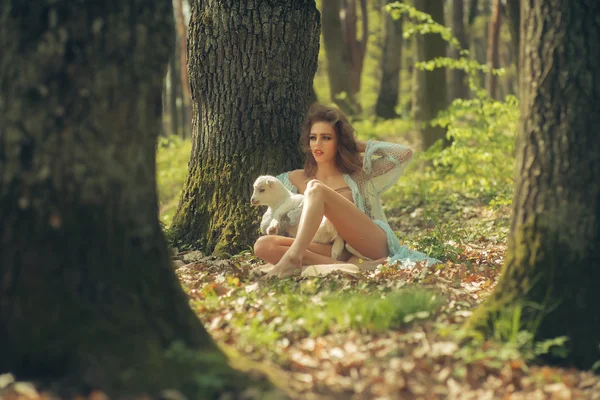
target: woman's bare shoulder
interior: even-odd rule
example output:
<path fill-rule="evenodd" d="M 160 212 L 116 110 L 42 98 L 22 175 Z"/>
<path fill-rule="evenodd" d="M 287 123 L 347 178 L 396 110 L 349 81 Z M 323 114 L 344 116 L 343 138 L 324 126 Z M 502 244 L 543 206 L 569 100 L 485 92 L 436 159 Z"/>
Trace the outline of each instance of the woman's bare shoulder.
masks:
<path fill-rule="evenodd" d="M 288 177 L 293 184 L 299 183 L 303 183 L 306 179 L 304 171 L 304 169 L 298 169 L 296 170 L 290 171 Z"/>
<path fill-rule="evenodd" d="M 305 174 L 303 169 L 298 169 L 289 172 L 288 177 L 291 183 L 298 189 L 299 193 L 303 193 L 303 189 L 306 185 L 306 179 Z"/>

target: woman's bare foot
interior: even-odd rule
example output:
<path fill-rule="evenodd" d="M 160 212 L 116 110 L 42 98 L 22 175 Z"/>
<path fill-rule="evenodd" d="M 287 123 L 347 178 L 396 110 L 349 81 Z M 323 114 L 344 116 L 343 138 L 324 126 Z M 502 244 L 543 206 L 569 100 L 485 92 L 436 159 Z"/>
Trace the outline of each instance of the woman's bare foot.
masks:
<path fill-rule="evenodd" d="M 267 273 L 271 271 L 275 266 L 275 265 L 268 263 L 266 263 L 255 267 L 250 271 L 252 272 L 256 272 Z"/>
<path fill-rule="evenodd" d="M 302 258 L 293 254 L 292 255 L 288 250 L 281 259 L 275 266 L 265 277 L 267 279 L 271 277 L 275 276 L 279 278 L 283 278 L 291 276 L 296 272 L 300 273 L 302 269 Z"/>

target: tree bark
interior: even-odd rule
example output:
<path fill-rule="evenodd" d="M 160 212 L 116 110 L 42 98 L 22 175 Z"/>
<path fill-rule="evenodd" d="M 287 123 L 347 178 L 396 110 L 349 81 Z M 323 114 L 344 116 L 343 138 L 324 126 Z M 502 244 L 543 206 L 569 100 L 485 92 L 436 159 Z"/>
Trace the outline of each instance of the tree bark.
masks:
<path fill-rule="evenodd" d="M 191 93 L 189 85 L 187 55 L 187 32 L 185 20 L 183 13 L 183 0 L 177 0 L 174 11 L 177 31 L 179 50 L 179 59 L 180 75 L 182 91 L 182 102 L 181 106 L 182 112 L 183 129 L 182 134 L 183 138 L 190 137 L 191 123 Z"/>
<path fill-rule="evenodd" d="M 275 174 L 302 166 L 302 157 L 298 146 L 300 126 L 308 106 L 314 74 L 316 70 L 319 45 L 319 14 L 313 0 L 303 0 L 267 3 L 256 0 L 245 2 L 217 2 L 198 0 L 192 6 L 189 48 L 190 75 L 193 103 L 193 143 L 188 176 L 182 193 L 172 229 L 173 236 L 177 242 L 187 243 L 217 254 L 234 253 L 248 248 L 257 237 L 259 210 L 250 206 L 253 179 L 262 174 Z"/>
<path fill-rule="evenodd" d="M 412 93 L 418 92 L 413 103 L 414 108 L 413 113 L 415 119 L 421 126 L 422 148 L 427 149 L 441 138 L 446 146 L 449 142 L 446 138 L 446 129 L 436 126 L 431 126 L 430 121 L 437 116 L 438 112 L 447 107 L 447 81 L 445 68 L 437 68 L 432 71 L 423 71 L 415 68 L 417 75 L 413 81 L 418 84 Z M 446 56 L 446 42 L 437 34 L 427 34 L 415 41 L 418 48 L 416 52 L 417 61 L 425 61 Z M 415 8 L 431 15 L 435 22 L 444 24 L 444 13 L 443 0 L 415 0 Z M 418 42 L 423 43 L 421 47 Z"/>
<path fill-rule="evenodd" d="M 402 53 L 402 18 L 394 20 L 387 12 L 383 11 L 384 27 L 383 35 L 384 39 L 381 58 L 381 75 L 380 86 L 376 103 L 375 110 L 376 115 L 385 119 L 389 119 L 397 117 L 396 109 L 398 102 L 400 86 L 400 77 Z M 381 0 L 382 8 L 387 4 L 396 0 Z"/>
<path fill-rule="evenodd" d="M 360 90 L 362 73 L 368 40 L 368 13 L 366 0 L 360 0 L 361 18 L 361 25 L 362 29 L 361 38 L 358 40 L 358 21 L 356 0 L 345 0 L 345 18 L 342 19 L 342 25 L 344 33 L 344 42 L 347 54 L 349 55 L 350 83 L 350 89 L 355 100 L 355 111 L 360 113 L 361 109 L 360 102 L 356 101 Z"/>
<path fill-rule="evenodd" d="M 470 28 L 473 25 L 474 21 L 477 16 L 478 12 L 478 0 L 469 0 L 469 1 L 468 24 Z"/>
<path fill-rule="evenodd" d="M 519 60 L 520 36 L 519 32 L 520 28 L 520 0 L 506 0 L 506 11 L 508 16 L 508 20 L 511 36 L 512 49 L 513 57 L 516 67 L 516 75 L 518 81 L 519 71 Z"/>
<path fill-rule="evenodd" d="M 529 0 L 522 2 L 521 47 L 521 124 L 517 150 L 517 170 L 511 229 L 508 244 L 508 253 L 502 277 L 495 291 L 479 309 L 470 321 L 471 325 L 489 328 L 501 312 L 518 306 L 525 307 L 522 323 L 533 323 L 537 317 L 541 318 L 535 332 L 536 340 L 565 336 L 569 337 L 567 362 L 581 368 L 588 368 L 600 358 L 598 335 L 600 331 L 600 310 L 598 306 L 598 285 L 600 281 L 600 167 L 600 137 L 597 133 L 597 123 L 600 116 L 600 45 L 596 38 L 600 37 L 600 4 L 595 0 L 568 2 L 552 0 Z M 541 312 L 527 307 L 534 303 L 543 308 Z"/>
<path fill-rule="evenodd" d="M 52 380 L 75 390 L 99 388 L 113 398 L 142 392 L 157 395 L 165 388 L 178 388 L 193 398 L 215 395 L 215 390 L 224 390 L 238 379 L 195 315 L 172 269 L 169 252 L 159 224 L 155 176 L 155 147 L 160 128 L 162 82 L 171 52 L 173 33 L 171 1 L 141 1 L 115 2 L 97 0 L 92 7 L 80 2 L 24 2 L 4 1 L 0 11 L 0 177 L 0 361 L 0 373 L 12 372 L 20 379 Z M 198 388 L 198 377 L 210 369 L 212 376 L 227 382 L 223 388 Z"/>
<path fill-rule="evenodd" d="M 498 98 L 498 90 L 497 86 L 498 80 L 498 76 L 491 71 L 499 68 L 499 42 L 501 19 L 501 5 L 500 0 L 493 0 L 492 13 L 489 25 L 487 58 L 487 64 L 490 69 L 487 74 L 486 84 L 486 88 L 492 98 Z"/>
<path fill-rule="evenodd" d="M 330 88 L 330 100 L 335 103 L 347 114 L 354 114 L 356 102 L 354 98 L 354 92 L 351 87 L 350 58 L 345 42 L 345 36 L 340 17 L 341 7 L 341 0 L 327 0 L 322 2 L 322 24 L 323 40 L 327 62 L 327 71 Z"/>
<path fill-rule="evenodd" d="M 452 30 L 453 34 L 457 39 L 460 45 L 461 49 L 468 49 L 469 46 L 465 30 L 464 17 L 464 0 L 453 0 L 452 13 Z M 469 89 L 467 83 L 467 76 L 464 71 L 456 69 L 451 69 L 451 83 L 449 86 L 449 99 L 452 100 L 459 98 L 469 98 Z M 450 51 L 450 56 L 457 59 L 460 55 L 458 50 L 451 46 Z"/>
<path fill-rule="evenodd" d="M 178 92 L 177 88 L 180 86 L 181 82 L 178 78 L 179 70 L 177 67 L 177 48 L 174 42 L 173 50 L 171 53 L 169 69 L 169 97 L 171 129 L 173 135 L 179 135 L 180 121 L 180 115 L 177 104 Z"/>

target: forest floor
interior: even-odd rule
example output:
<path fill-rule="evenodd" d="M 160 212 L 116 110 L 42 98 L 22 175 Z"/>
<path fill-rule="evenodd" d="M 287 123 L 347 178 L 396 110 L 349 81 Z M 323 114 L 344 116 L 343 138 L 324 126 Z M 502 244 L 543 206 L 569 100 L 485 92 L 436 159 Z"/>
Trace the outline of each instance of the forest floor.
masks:
<path fill-rule="evenodd" d="M 494 210 L 471 201 L 455 201 L 440 204 L 435 211 L 439 219 L 446 217 L 443 227 L 428 222 L 419 208 L 388 211 L 394 230 L 418 236 L 412 243 L 441 247 L 449 260 L 429 268 L 425 264 L 402 265 L 383 265 L 375 271 L 356 274 L 338 272 L 325 277 L 301 277 L 263 282 L 254 268 L 262 263 L 249 252 L 222 259 L 207 257 L 196 251 L 176 253 L 177 274 L 189 295 L 193 307 L 217 342 L 234 348 L 251 359 L 267 364 L 283 373 L 277 383 L 298 399 L 600 399 L 600 377 L 591 372 L 533 364 L 534 355 L 560 349 L 560 340 L 533 344 L 530 334 L 515 315 L 509 315 L 496 326 L 496 340 L 485 340 L 465 330 L 463 324 L 473 311 L 495 287 L 504 258 L 509 207 L 500 207 Z"/>

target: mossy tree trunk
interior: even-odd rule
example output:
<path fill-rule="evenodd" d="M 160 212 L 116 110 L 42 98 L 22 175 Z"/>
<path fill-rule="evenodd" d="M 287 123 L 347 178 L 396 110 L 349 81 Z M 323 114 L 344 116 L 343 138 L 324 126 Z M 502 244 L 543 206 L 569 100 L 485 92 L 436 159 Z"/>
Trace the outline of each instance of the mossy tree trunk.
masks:
<path fill-rule="evenodd" d="M 388 119 L 397 117 L 396 108 L 398 104 L 400 85 L 400 76 L 403 38 L 402 35 L 402 17 L 395 20 L 384 9 L 381 16 L 384 20 L 384 39 L 381 58 L 381 73 L 380 86 L 375 107 L 375 112 L 377 116 Z M 381 0 L 382 9 L 386 4 L 394 2 L 396 0 Z"/>
<path fill-rule="evenodd" d="M 527 326 L 541 317 L 534 336 L 539 340 L 568 335 L 569 362 L 579 367 L 588 368 L 600 358 L 600 314 L 598 290 L 600 283 L 600 138 L 597 132 L 597 124 L 600 119 L 600 45 L 600 4 L 595 0 L 568 2 L 553 0 L 531 0 L 522 3 L 520 84 L 521 94 L 521 126 L 517 149 L 517 167 L 511 231 L 508 244 L 508 253 L 502 277 L 494 293 L 476 312 L 470 322 L 472 326 L 490 328 L 497 317 L 514 307 L 526 307 L 522 322 Z M 528 307 L 531 303 L 543 307 L 541 313 Z"/>
<path fill-rule="evenodd" d="M 445 68 L 436 68 L 431 71 L 425 71 L 415 68 L 416 76 L 412 82 L 416 85 L 413 89 L 413 113 L 415 120 L 420 126 L 422 145 L 425 150 L 442 138 L 445 146 L 449 143 L 446 138 L 446 129 L 438 126 L 431 126 L 430 121 L 436 117 L 439 112 L 447 107 L 447 81 Z M 446 56 L 446 43 L 439 34 L 427 34 L 415 41 L 417 48 L 415 52 L 417 62 L 427 61 Z M 431 15 L 434 21 L 440 24 L 444 24 L 444 0 L 414 0 L 414 4 L 417 9 Z"/>
<path fill-rule="evenodd" d="M 216 254 L 235 253 L 250 247 L 257 236 L 259 210 L 249 205 L 253 181 L 259 174 L 276 174 L 302 166 L 302 156 L 299 150 L 299 132 L 311 95 L 313 78 L 316 71 L 320 30 L 319 15 L 314 0 L 220 2 L 197 0 L 193 2 L 188 45 L 189 73 L 193 103 L 193 143 L 188 175 L 182 193 L 172 229 L 175 243 L 186 243 Z"/>
<path fill-rule="evenodd" d="M 12 372 L 19 378 L 59 381 L 73 389 L 100 388 L 115 398 L 128 393 L 156 393 L 165 388 L 177 388 L 197 398 L 195 374 L 206 374 L 209 368 L 232 382 L 230 368 L 189 306 L 171 265 L 169 253 L 158 220 L 155 169 L 156 140 L 160 130 L 161 91 L 173 39 L 171 1 L 132 0 L 127 2 L 97 1 L 92 4 L 76 2 L 21 2 L 5 0 L 0 8 L 0 209 L 0 373 Z"/>

